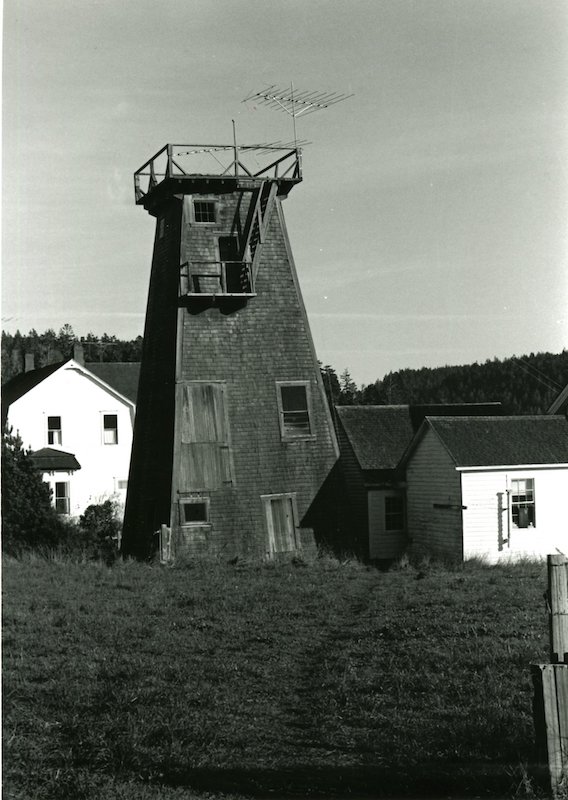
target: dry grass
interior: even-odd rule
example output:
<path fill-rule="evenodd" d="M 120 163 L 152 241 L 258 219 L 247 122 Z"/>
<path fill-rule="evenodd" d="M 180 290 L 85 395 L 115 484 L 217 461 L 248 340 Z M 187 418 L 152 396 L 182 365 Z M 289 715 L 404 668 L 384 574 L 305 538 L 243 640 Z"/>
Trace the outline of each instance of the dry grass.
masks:
<path fill-rule="evenodd" d="M 547 618 L 542 596 L 546 583 L 546 566 L 534 563 L 495 568 L 474 564 L 453 570 L 425 564 L 419 569 L 406 566 L 388 573 L 327 557 L 313 563 L 188 565 L 170 569 L 132 563 L 105 566 L 30 559 L 4 562 L 4 789 L 6 798 L 123 800 L 305 796 L 464 797 L 529 797 L 535 785 L 528 766 L 534 760 L 530 661 L 547 660 Z"/>

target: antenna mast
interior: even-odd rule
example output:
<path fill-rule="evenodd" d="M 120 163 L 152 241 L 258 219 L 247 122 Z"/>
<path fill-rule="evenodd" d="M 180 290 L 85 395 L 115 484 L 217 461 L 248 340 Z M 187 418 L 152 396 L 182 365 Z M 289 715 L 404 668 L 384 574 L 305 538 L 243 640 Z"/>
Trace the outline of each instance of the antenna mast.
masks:
<path fill-rule="evenodd" d="M 248 102 L 252 100 L 276 110 L 281 110 L 291 116 L 293 121 L 293 130 L 295 147 L 297 142 L 296 125 L 296 118 L 329 107 L 354 95 L 334 92 L 326 92 L 305 90 L 295 93 L 293 83 L 290 83 L 290 89 L 282 90 L 273 85 L 263 90 L 249 94 L 242 102 Z"/>

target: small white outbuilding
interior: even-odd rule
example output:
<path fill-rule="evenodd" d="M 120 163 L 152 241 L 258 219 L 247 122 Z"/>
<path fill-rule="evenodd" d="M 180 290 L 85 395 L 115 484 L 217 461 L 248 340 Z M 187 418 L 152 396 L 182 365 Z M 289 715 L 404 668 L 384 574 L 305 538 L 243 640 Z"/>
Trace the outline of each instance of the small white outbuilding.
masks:
<path fill-rule="evenodd" d="M 568 514 L 565 507 L 568 494 L 568 421 L 561 416 L 537 416 L 437 417 L 426 417 L 401 462 L 406 471 L 407 521 L 410 553 L 417 555 L 426 554 L 445 559 L 463 560 L 479 557 L 492 564 L 504 559 L 540 557 L 559 551 L 568 553 Z"/>

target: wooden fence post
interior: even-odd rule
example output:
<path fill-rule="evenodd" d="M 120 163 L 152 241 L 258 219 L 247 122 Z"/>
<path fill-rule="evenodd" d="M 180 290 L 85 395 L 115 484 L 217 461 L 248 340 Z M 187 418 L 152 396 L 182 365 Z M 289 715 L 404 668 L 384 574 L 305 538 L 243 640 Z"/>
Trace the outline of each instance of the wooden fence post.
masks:
<path fill-rule="evenodd" d="M 534 710 L 537 739 L 540 751 L 546 752 L 552 792 L 555 798 L 568 790 L 568 557 L 561 555 L 548 555 L 548 590 L 546 595 L 549 603 L 550 627 L 550 650 L 551 664 L 532 665 L 535 694 Z"/>
<path fill-rule="evenodd" d="M 548 593 L 550 608 L 550 654 L 552 663 L 568 663 L 568 556 L 559 555 L 548 555 L 547 559 L 548 565 Z"/>

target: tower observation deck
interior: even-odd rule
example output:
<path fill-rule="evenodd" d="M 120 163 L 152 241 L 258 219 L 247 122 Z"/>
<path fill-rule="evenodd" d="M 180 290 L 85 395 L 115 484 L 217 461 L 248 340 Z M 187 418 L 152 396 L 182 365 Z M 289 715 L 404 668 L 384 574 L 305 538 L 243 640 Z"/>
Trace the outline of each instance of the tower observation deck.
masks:
<path fill-rule="evenodd" d="M 143 206 L 151 213 L 165 199 L 174 194 L 213 192 L 253 191 L 267 181 L 276 183 L 278 196 L 286 196 L 294 185 L 302 181 L 301 151 L 297 146 L 291 147 L 279 144 L 235 145 L 187 145 L 167 144 L 134 173 L 134 186 L 136 203 Z"/>

